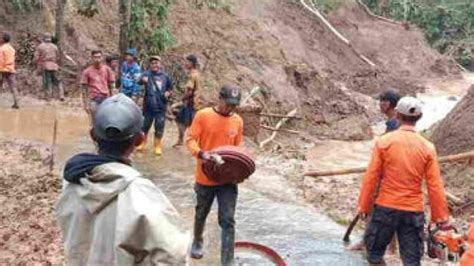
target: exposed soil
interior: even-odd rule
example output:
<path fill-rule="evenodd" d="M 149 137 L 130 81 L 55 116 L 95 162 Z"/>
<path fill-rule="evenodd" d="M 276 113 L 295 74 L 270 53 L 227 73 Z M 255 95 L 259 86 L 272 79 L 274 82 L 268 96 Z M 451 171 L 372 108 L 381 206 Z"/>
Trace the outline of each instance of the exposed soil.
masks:
<path fill-rule="evenodd" d="M 38 143 L 15 141 L 2 141 L 0 145 L 0 198 L 1 213 L 0 220 L 0 265 L 30 265 L 34 264 L 49 265 L 58 265 L 62 263 L 63 259 L 60 233 L 56 225 L 56 220 L 53 213 L 53 209 L 61 188 L 60 177 L 49 172 L 49 165 L 51 158 L 51 151 L 47 146 Z"/>
<path fill-rule="evenodd" d="M 454 154 L 472 150 L 474 146 L 474 125 L 472 121 L 474 117 L 474 86 L 472 86 L 464 97 L 439 125 L 437 125 L 432 137 L 433 140 L 436 145 L 438 152 L 442 155 Z"/>

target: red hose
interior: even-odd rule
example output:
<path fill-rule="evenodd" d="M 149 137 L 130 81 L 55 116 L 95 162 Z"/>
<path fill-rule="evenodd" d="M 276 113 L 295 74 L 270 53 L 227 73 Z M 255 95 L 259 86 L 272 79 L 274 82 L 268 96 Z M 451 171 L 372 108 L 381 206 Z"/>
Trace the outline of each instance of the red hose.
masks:
<path fill-rule="evenodd" d="M 256 251 L 263 254 L 264 255 L 270 259 L 278 266 L 288 266 L 285 262 L 277 252 L 270 248 L 266 246 L 252 242 L 238 241 L 239 242 L 235 242 L 235 248 L 248 249 Z"/>

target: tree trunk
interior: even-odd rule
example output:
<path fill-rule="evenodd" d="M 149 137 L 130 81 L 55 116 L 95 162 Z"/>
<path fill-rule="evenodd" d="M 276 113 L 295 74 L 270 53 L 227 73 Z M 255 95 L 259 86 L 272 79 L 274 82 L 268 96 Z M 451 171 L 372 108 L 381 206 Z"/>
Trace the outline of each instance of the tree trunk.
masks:
<path fill-rule="evenodd" d="M 64 23 L 64 18 L 65 8 L 67 4 L 67 0 L 57 0 L 56 19 L 56 23 L 55 28 L 56 26 L 56 31 L 55 35 L 58 48 L 60 56 L 59 61 L 59 65 L 61 65 L 64 58 L 63 51 L 63 43 Z"/>
<path fill-rule="evenodd" d="M 119 43 L 119 51 L 122 56 L 126 51 L 128 47 L 129 43 L 128 36 L 128 32 L 130 17 L 131 1 L 129 0 L 120 0 L 119 5 L 120 30 Z"/>

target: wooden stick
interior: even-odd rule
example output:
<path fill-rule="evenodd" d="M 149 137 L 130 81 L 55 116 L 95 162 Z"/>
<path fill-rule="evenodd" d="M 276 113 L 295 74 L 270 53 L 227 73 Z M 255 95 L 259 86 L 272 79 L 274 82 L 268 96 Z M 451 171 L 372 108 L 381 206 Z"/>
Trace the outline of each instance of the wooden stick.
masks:
<path fill-rule="evenodd" d="M 366 57 L 359 53 L 352 45 L 348 39 L 343 36 L 340 32 L 333 27 L 330 23 L 317 9 L 317 8 L 309 6 L 305 1 L 306 0 L 300 0 L 300 3 L 308 10 L 315 15 L 323 22 L 335 36 L 351 48 L 352 51 L 362 60 L 368 64 L 373 67 L 375 66 L 375 63 L 374 63 Z"/>
<path fill-rule="evenodd" d="M 286 115 L 270 113 L 262 113 L 259 115 L 268 117 L 283 118 L 287 118 L 292 119 L 301 120 L 304 118 L 295 116 L 294 117 L 290 117 Z"/>
<path fill-rule="evenodd" d="M 294 134 L 300 134 L 300 132 L 298 131 L 286 129 L 281 129 L 281 128 L 279 129 L 271 127 L 264 125 L 260 125 L 261 128 L 272 131 L 277 131 L 289 133 Z"/>
<path fill-rule="evenodd" d="M 278 132 L 279 131 L 274 131 L 270 137 L 260 143 L 259 147 L 262 148 L 273 140 L 276 136 Z M 280 129 L 289 119 L 290 118 L 282 118 L 277 124 L 275 128 L 276 129 Z M 297 108 L 295 108 L 286 115 L 290 117 L 291 117 L 295 116 L 297 112 Z"/>
<path fill-rule="evenodd" d="M 359 167 L 355 168 L 351 168 L 335 170 L 319 171 L 311 171 L 304 173 L 306 174 L 303 175 L 312 177 L 327 176 L 345 175 L 349 174 L 364 173 L 367 169 L 367 167 Z M 474 151 L 469 151 L 471 152 L 459 153 L 461 154 L 450 155 L 442 157 L 439 158 L 439 163 L 450 162 L 468 159 L 473 159 L 474 157 Z"/>

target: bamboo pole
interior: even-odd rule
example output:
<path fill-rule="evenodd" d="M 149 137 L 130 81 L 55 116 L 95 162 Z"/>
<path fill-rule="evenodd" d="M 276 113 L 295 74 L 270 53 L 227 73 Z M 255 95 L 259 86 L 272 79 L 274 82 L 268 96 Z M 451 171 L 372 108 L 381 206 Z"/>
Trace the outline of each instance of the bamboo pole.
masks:
<path fill-rule="evenodd" d="M 294 134 L 300 134 L 300 132 L 298 131 L 286 129 L 283 129 L 279 128 L 279 129 L 263 125 L 260 125 L 261 128 L 272 131 L 277 131 L 289 133 Z"/>
<path fill-rule="evenodd" d="M 367 169 L 367 167 L 357 167 L 355 168 L 350 168 L 334 170 L 316 171 L 310 171 L 305 173 L 304 175 L 307 176 L 312 177 L 329 176 L 344 175 L 360 173 L 364 173 Z M 468 152 L 452 155 L 444 156 L 439 158 L 439 163 L 451 162 L 456 161 L 468 159 L 473 159 L 474 157 L 474 151 L 470 151 Z"/>
<path fill-rule="evenodd" d="M 270 113 L 261 113 L 260 115 L 262 116 L 278 118 L 287 118 L 292 119 L 301 120 L 304 118 L 300 117 L 296 117 L 298 116 L 291 117 L 286 115 Z"/>

